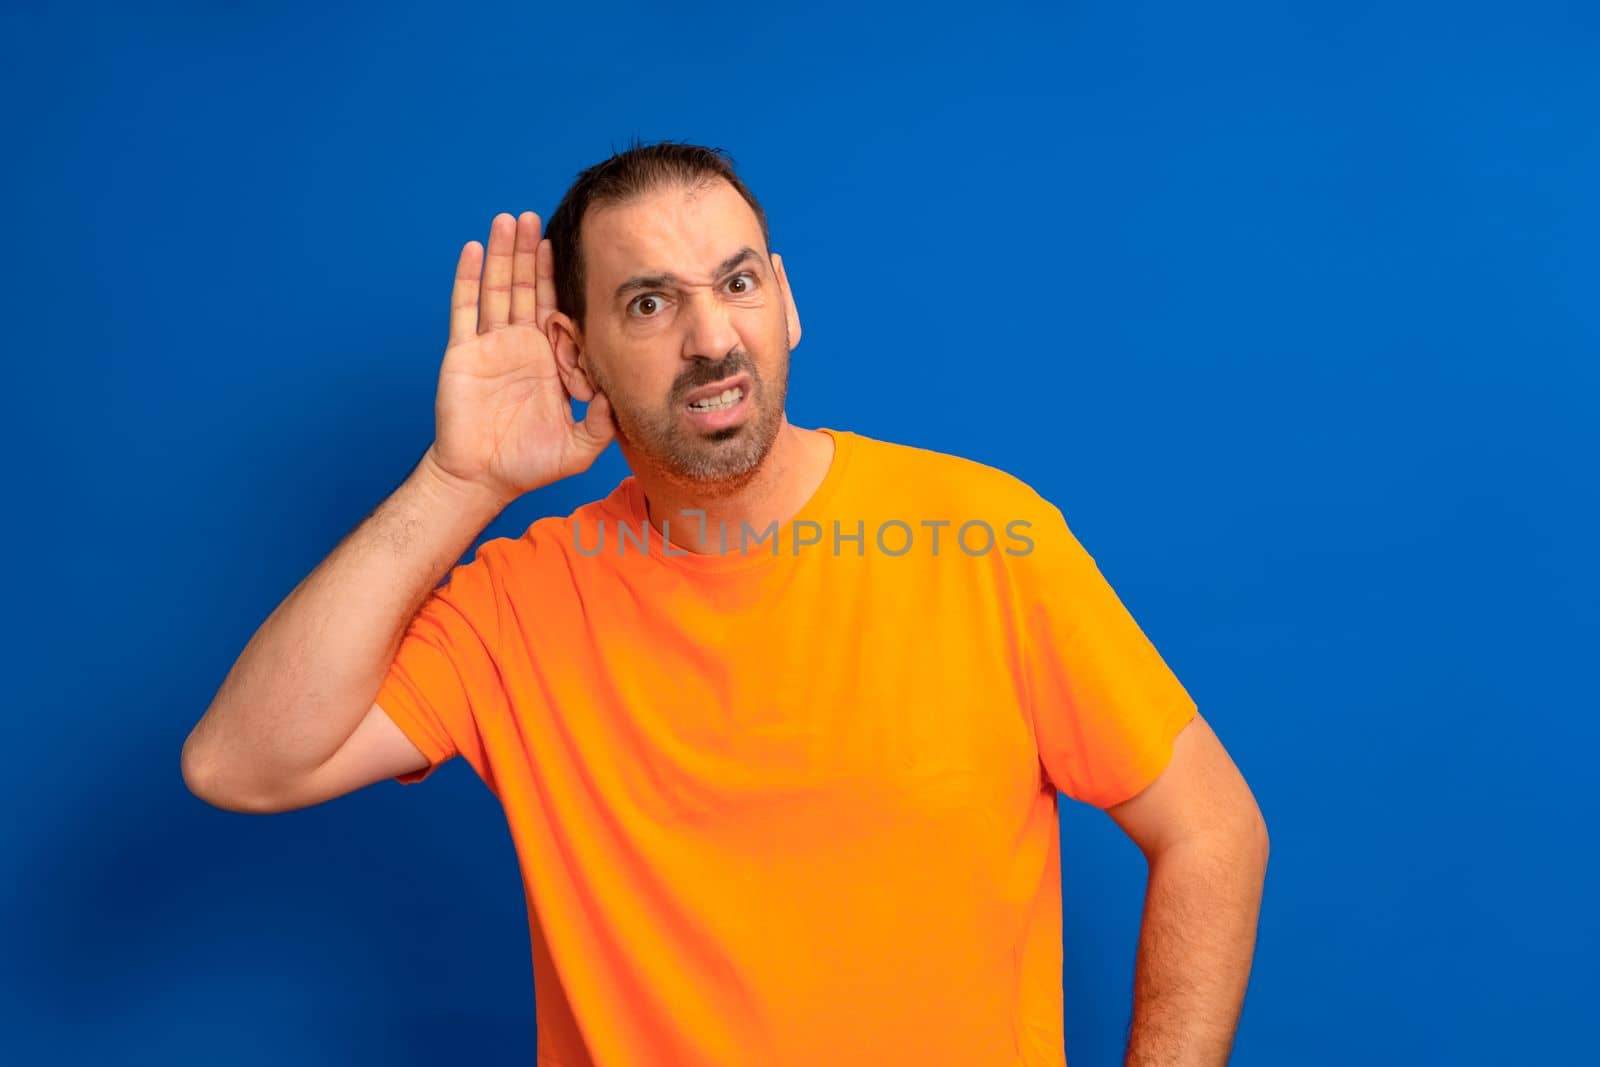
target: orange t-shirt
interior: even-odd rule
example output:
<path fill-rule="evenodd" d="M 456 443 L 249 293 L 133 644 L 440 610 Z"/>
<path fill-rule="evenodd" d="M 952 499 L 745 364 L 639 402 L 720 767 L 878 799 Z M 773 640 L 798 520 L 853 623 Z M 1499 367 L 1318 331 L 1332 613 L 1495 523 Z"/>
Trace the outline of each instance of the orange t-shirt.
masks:
<path fill-rule="evenodd" d="M 827 476 L 802 510 L 779 529 L 726 531 L 727 552 L 697 555 L 663 542 L 630 475 L 605 498 L 485 543 L 432 594 L 409 627 L 376 699 L 431 763 L 396 780 L 411 785 L 459 753 L 503 805 L 524 881 L 532 942 L 540 1065 L 559 1067 L 855 1065 L 1060 1066 L 1064 1061 L 1058 791 L 1101 808 L 1131 797 L 1158 776 L 1196 706 L 1049 502 L 1011 474 L 959 457 L 826 428 L 836 447 Z"/>

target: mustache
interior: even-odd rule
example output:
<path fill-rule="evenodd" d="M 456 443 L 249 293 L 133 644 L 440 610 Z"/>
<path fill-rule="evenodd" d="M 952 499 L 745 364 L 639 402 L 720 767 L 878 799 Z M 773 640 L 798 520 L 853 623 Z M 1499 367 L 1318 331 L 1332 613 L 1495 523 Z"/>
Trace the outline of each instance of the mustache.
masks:
<path fill-rule="evenodd" d="M 716 383 L 741 372 L 748 373 L 753 380 L 757 379 L 754 368 L 743 352 L 728 357 L 719 364 L 696 367 L 691 375 L 675 384 L 674 395 L 680 398 L 688 392 L 698 388 Z"/>

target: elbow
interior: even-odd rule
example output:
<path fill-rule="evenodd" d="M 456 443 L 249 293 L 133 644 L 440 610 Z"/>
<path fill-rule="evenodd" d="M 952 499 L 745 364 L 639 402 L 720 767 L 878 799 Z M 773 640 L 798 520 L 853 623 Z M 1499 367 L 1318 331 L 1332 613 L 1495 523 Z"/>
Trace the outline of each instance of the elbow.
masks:
<path fill-rule="evenodd" d="M 208 800 L 208 786 L 205 776 L 206 764 L 195 741 L 195 734 L 191 733 L 182 748 L 180 759 L 180 773 L 185 786 L 193 795 L 203 800 Z"/>
<path fill-rule="evenodd" d="M 1270 855 L 1270 838 L 1265 820 L 1258 808 L 1250 829 L 1249 837 L 1250 847 L 1264 872 Z"/>
<path fill-rule="evenodd" d="M 220 789 L 214 763 L 195 742 L 192 736 L 184 745 L 180 756 L 180 769 L 183 782 L 191 794 L 209 805 L 225 810 L 237 810 L 238 806 L 227 798 Z"/>
<path fill-rule="evenodd" d="M 227 787 L 225 776 L 219 772 L 216 760 L 199 745 L 192 734 L 181 750 L 180 771 L 185 786 L 191 794 L 213 807 L 227 811 L 246 814 L 266 814 L 281 810 Z"/>

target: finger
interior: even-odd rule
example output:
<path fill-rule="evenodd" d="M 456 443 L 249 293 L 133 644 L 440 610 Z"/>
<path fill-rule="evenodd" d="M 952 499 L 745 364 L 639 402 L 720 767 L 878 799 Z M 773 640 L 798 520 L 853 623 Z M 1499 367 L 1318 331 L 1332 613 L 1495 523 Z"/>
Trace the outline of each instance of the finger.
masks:
<path fill-rule="evenodd" d="M 476 335 L 478 315 L 478 297 L 482 247 L 477 241 L 469 241 L 464 245 L 459 258 L 451 296 L 450 328 L 448 345 L 452 346 L 463 342 Z"/>
<path fill-rule="evenodd" d="M 545 331 L 546 325 L 557 307 L 553 253 L 553 246 L 547 238 L 538 244 L 536 260 L 536 289 L 535 293 L 537 326 L 541 331 Z"/>
<path fill-rule="evenodd" d="M 510 320 L 511 325 L 536 325 L 535 306 L 536 266 L 536 254 L 540 241 L 540 220 L 537 214 L 530 211 L 522 214 L 517 220 L 511 289 Z"/>
<path fill-rule="evenodd" d="M 480 312 L 478 331 L 482 333 L 503 327 L 508 323 L 514 242 L 516 225 L 515 219 L 507 213 L 499 213 L 492 220 L 480 296 Z"/>

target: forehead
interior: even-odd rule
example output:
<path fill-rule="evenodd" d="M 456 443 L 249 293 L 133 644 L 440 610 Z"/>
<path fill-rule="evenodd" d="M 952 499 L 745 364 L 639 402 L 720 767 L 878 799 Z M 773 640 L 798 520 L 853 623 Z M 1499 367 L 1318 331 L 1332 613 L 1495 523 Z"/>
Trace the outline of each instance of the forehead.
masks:
<path fill-rule="evenodd" d="M 651 191 L 635 201 L 593 209 L 584 224 L 584 244 L 589 284 L 606 293 L 626 276 L 641 273 L 675 273 L 689 280 L 701 280 L 732 252 L 745 244 L 760 251 L 765 245 L 754 210 L 730 184 L 720 179 L 712 184 L 692 189 L 674 185 Z"/>

